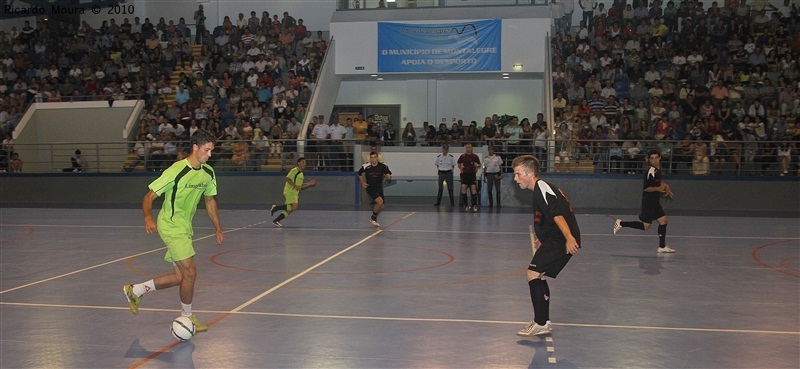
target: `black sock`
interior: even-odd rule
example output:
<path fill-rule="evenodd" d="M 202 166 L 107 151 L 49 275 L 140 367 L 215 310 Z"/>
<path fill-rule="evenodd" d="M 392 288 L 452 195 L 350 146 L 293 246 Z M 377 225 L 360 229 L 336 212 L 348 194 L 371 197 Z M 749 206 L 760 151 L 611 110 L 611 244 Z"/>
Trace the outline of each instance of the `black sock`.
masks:
<path fill-rule="evenodd" d="M 550 292 L 548 284 L 546 280 L 538 279 L 534 279 L 528 282 L 529 286 L 534 313 L 534 320 L 536 324 L 544 326 L 549 319 L 549 308 Z"/>
<path fill-rule="evenodd" d="M 276 206 L 275 209 L 276 212 L 279 211 L 287 210 L 287 205 L 283 204 L 285 205 Z"/>
<path fill-rule="evenodd" d="M 377 213 L 373 211 L 372 213 L 372 217 L 373 219 L 377 219 L 378 215 Z"/>
<path fill-rule="evenodd" d="M 473 194 L 471 197 L 473 206 L 477 206 L 478 205 L 477 200 L 478 196 Z"/>
<path fill-rule="evenodd" d="M 620 223 L 621 227 L 633 228 L 637 229 L 644 230 L 644 224 L 640 221 L 625 221 Z"/>
<path fill-rule="evenodd" d="M 666 246 L 666 240 L 667 224 L 663 224 L 658 226 L 659 246 L 660 247 L 662 248 Z"/>
<path fill-rule="evenodd" d="M 278 222 L 281 221 L 281 220 L 286 218 L 286 216 L 282 211 L 279 215 L 274 221 Z"/>
<path fill-rule="evenodd" d="M 461 200 L 461 204 L 465 206 L 467 206 L 469 205 L 467 195 L 464 193 L 463 192 L 460 196 Z"/>

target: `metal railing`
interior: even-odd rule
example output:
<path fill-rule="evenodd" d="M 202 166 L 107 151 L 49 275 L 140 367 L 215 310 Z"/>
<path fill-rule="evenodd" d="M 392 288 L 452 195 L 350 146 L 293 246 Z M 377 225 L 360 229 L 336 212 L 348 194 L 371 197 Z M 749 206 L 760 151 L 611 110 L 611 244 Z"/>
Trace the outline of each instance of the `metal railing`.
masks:
<path fill-rule="evenodd" d="M 640 173 L 647 168 L 647 155 L 653 149 L 662 154 L 661 167 L 666 173 L 696 175 L 765 176 L 800 175 L 800 141 L 731 141 L 721 142 L 699 141 L 683 142 L 637 140 L 634 146 L 621 140 L 576 140 L 567 142 L 556 140 L 537 142 L 533 140 L 501 140 L 470 142 L 478 148 L 490 144 L 504 160 L 503 170 L 510 173 L 512 159 L 519 155 L 530 154 L 539 158 L 545 171 L 564 173 L 631 174 Z M 22 173 L 82 172 L 109 173 L 143 171 L 161 171 L 177 160 L 184 158 L 191 149 L 187 141 L 176 141 L 162 144 L 153 141 L 129 142 L 17 144 L 0 148 L 0 171 L 7 172 L 11 169 L 10 160 L 15 152 L 23 162 Z M 260 142 L 248 140 L 219 141 L 209 162 L 217 171 L 275 171 L 286 170 L 294 166 L 298 157 L 305 157 L 309 171 L 351 171 L 367 161 L 368 151 L 373 142 L 350 140 L 337 141 L 280 139 Z M 434 147 L 446 144 L 453 146 L 462 146 L 468 141 L 437 141 L 433 142 L 415 142 L 413 146 L 400 142 L 392 142 L 392 151 L 414 152 L 420 147 Z M 76 149 L 80 149 L 83 166 L 76 168 L 73 163 Z M 426 171 L 431 163 L 424 163 Z"/>

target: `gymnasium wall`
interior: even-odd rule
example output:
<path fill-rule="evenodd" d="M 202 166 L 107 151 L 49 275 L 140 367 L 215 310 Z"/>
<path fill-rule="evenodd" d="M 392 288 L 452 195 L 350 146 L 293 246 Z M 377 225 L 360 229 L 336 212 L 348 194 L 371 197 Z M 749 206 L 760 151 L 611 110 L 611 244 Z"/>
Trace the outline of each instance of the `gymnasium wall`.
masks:
<path fill-rule="evenodd" d="M 138 208 L 150 182 L 156 178 L 156 173 L 132 173 L 110 174 L 87 173 L 25 174 L 0 173 L 0 207 L 51 207 Z M 781 217 L 800 217 L 800 182 L 795 178 L 784 177 L 744 179 L 735 179 L 707 177 L 676 176 L 666 179 L 677 196 L 673 202 L 664 204 L 667 212 L 718 216 L 759 215 Z M 640 205 L 642 180 L 641 176 L 546 174 L 544 178 L 564 189 L 577 213 L 598 213 L 637 214 Z M 218 173 L 219 194 L 217 198 L 221 208 L 241 208 L 266 209 L 271 203 L 282 203 L 283 173 L 260 173 Z M 317 186 L 305 190 L 301 197 L 301 206 L 354 205 L 365 196 L 358 188 L 355 173 L 308 172 L 305 179 L 317 179 Z M 418 204 L 428 209 L 434 201 L 437 190 L 435 181 L 421 178 L 410 182 L 400 179 L 386 188 L 387 204 Z M 522 191 L 514 182 L 511 174 L 507 174 L 502 183 L 504 208 L 530 206 L 531 191 Z M 414 186 L 419 188 L 406 191 Z"/>

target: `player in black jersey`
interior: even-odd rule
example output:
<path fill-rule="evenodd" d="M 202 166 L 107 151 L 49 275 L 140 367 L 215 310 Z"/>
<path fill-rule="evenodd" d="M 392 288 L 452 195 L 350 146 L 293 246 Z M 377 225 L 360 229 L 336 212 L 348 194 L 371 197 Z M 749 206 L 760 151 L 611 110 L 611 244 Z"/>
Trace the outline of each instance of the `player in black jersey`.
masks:
<path fill-rule="evenodd" d="M 672 198 L 674 195 L 669 185 L 662 181 L 660 166 L 660 161 L 661 157 L 659 151 L 650 151 L 648 155 L 650 166 L 646 173 L 644 180 L 641 211 L 639 217 L 640 221 L 623 221 L 616 218 L 613 229 L 613 234 L 616 235 L 620 229 L 627 227 L 647 231 L 654 220 L 659 224 L 658 228 L 659 244 L 658 253 L 674 253 L 675 250 L 666 245 L 667 217 L 660 203 L 660 197 Z"/>
<path fill-rule="evenodd" d="M 534 313 L 534 320 L 516 334 L 525 337 L 549 334 L 552 330 L 549 314 L 550 292 L 546 278 L 555 278 L 579 249 L 581 241 L 580 232 L 574 212 L 564 192 L 556 186 L 540 179 L 541 168 L 538 160 L 531 155 L 522 155 L 513 160 L 514 179 L 522 189 L 533 190 L 533 203 L 534 253 L 526 272 Z"/>
<path fill-rule="evenodd" d="M 357 173 L 362 186 L 366 190 L 368 194 L 375 202 L 370 220 L 371 224 L 376 227 L 380 226 L 377 220 L 378 214 L 384 209 L 384 204 L 383 183 L 384 179 L 391 180 L 392 174 L 388 167 L 384 164 L 379 162 L 377 152 L 371 151 L 369 158 L 369 163 L 363 165 Z"/>

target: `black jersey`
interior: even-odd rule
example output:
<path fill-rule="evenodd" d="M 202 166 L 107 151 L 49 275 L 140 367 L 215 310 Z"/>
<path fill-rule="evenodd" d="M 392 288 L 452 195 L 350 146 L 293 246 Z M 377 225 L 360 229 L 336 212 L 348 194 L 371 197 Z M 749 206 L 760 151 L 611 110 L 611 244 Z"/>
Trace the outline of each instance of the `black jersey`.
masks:
<path fill-rule="evenodd" d="M 474 153 L 470 154 L 464 153 L 458 159 L 457 163 L 463 165 L 463 169 L 462 169 L 461 173 L 466 174 L 475 174 L 477 170 L 475 163 L 480 164 L 480 160 L 478 156 Z"/>
<path fill-rule="evenodd" d="M 645 176 L 643 183 L 642 207 L 651 206 L 655 206 L 660 204 L 660 200 L 661 192 L 648 192 L 644 190 L 650 187 L 657 187 L 661 186 L 662 181 L 661 170 L 658 168 L 650 166 Z"/>
<path fill-rule="evenodd" d="M 365 163 L 359 170 L 357 174 L 360 176 L 364 173 L 366 173 L 365 178 L 368 187 L 382 188 L 383 180 L 385 174 L 392 174 L 388 167 L 384 163 L 379 163 L 374 166 L 369 163 Z"/>
<path fill-rule="evenodd" d="M 562 216 L 566 221 L 572 235 L 576 240 L 579 246 L 581 243 L 579 227 L 572 208 L 567 197 L 561 189 L 542 180 L 537 180 L 533 193 L 534 219 L 534 231 L 538 240 L 542 243 L 543 247 L 550 246 L 564 247 L 566 239 L 554 220 L 555 216 Z"/>

